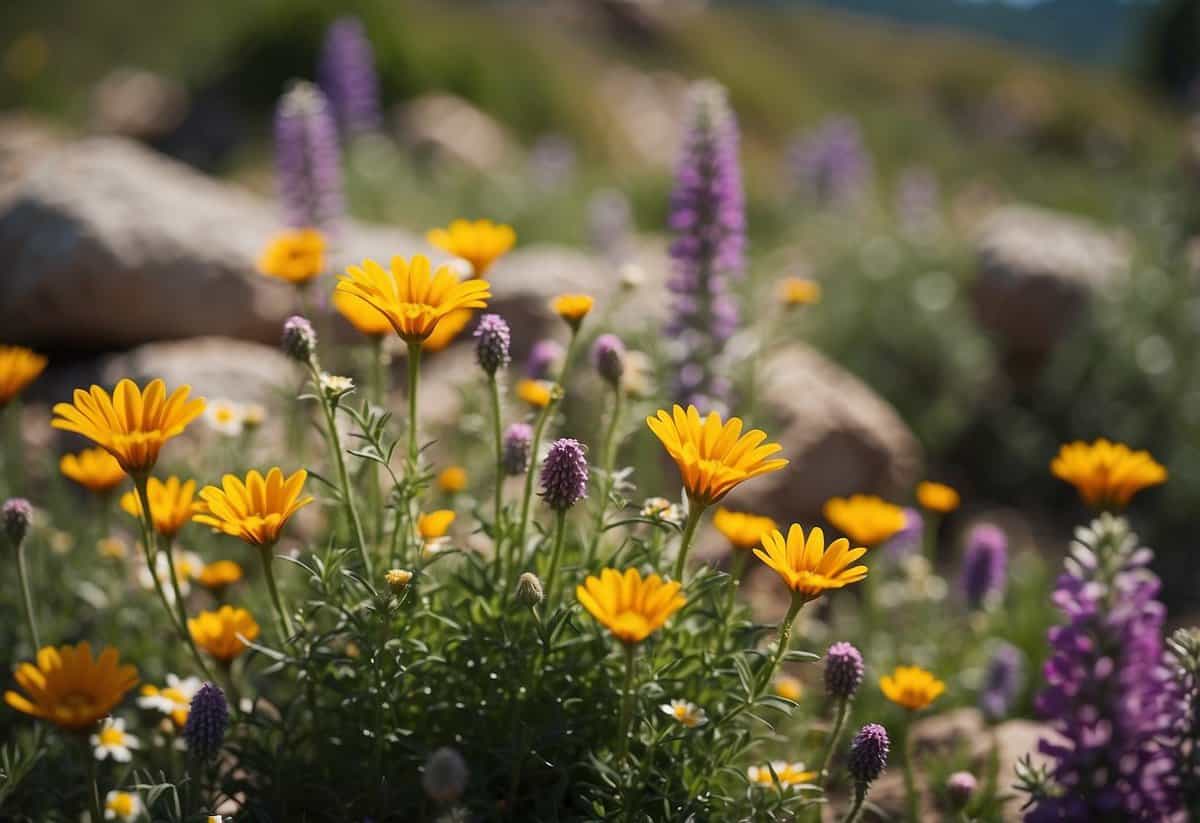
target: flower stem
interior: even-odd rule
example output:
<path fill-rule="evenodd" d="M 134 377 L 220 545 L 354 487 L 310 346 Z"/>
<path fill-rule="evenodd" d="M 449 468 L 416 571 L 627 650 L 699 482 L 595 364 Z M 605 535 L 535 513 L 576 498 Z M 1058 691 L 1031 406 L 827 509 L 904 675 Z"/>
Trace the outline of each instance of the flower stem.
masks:
<path fill-rule="evenodd" d="M 556 589 L 555 585 L 559 569 L 564 542 L 566 518 L 566 509 L 556 511 L 556 518 L 550 564 L 546 577 L 543 583 L 545 602 L 552 603 L 550 599 L 551 592 Z"/>
<path fill-rule="evenodd" d="M 213 681 L 215 679 L 206 661 L 197 648 L 188 626 L 188 619 L 182 591 L 179 584 L 173 557 L 172 543 L 170 539 L 166 539 L 163 549 L 167 557 L 168 571 L 178 613 L 179 624 L 183 629 L 190 651 L 208 680 Z"/>
<path fill-rule="evenodd" d="M 932 569 L 936 560 L 937 537 L 939 528 L 941 521 L 941 516 L 933 512 L 927 512 L 923 530 L 923 552 Z"/>
<path fill-rule="evenodd" d="M 687 518 L 681 539 L 674 575 L 675 580 L 682 582 L 684 578 L 684 574 L 687 554 L 691 546 L 700 520 L 706 508 L 691 500 Z"/>
<path fill-rule="evenodd" d="M 96 758 L 85 736 L 80 747 L 85 763 L 89 793 L 90 817 L 98 823 L 104 820 L 104 809 L 101 803 L 98 781 L 98 772 Z"/>
<path fill-rule="evenodd" d="M 726 600 L 724 612 L 724 623 L 728 626 L 736 604 L 736 593 L 740 585 L 740 581 L 743 575 L 749 552 L 743 549 L 734 549 L 730 572 L 730 580 L 726 595 Z"/>
<path fill-rule="evenodd" d="M 419 457 L 418 420 L 418 395 L 421 346 L 420 342 L 408 342 L 408 407 L 409 415 L 408 438 L 408 456 L 412 471 L 415 471 Z"/>
<path fill-rule="evenodd" d="M 830 765 L 846 723 L 849 713 L 851 702 L 847 697 L 839 697 L 834 725 L 829 736 L 817 780 L 817 785 L 823 788 L 828 778 Z"/>
<path fill-rule="evenodd" d="M 375 335 L 370 338 L 369 356 L 370 366 L 369 402 L 373 407 L 383 408 L 387 392 L 386 354 L 383 345 L 383 336 Z M 382 490 L 378 466 L 373 465 L 369 466 L 369 489 L 373 528 L 372 535 L 376 544 L 382 545 L 384 541 L 384 511 Z"/>
<path fill-rule="evenodd" d="M 521 511 L 515 546 L 516 552 L 523 552 L 527 532 L 534 477 L 537 470 L 537 457 L 545 427 L 554 406 L 553 401 L 542 409 L 536 422 L 531 443 L 530 462 L 526 474 L 521 507 Z"/>
<path fill-rule="evenodd" d="M 613 474 L 616 460 L 616 435 L 622 411 L 623 392 L 619 382 L 613 389 L 613 406 L 601 453 L 603 477 L 602 491 L 585 560 L 585 568 L 590 568 L 599 547 L 602 535 L 604 520 L 614 484 Z"/>
<path fill-rule="evenodd" d="M 790 644 L 790 638 L 794 621 L 805 601 L 802 597 L 793 595 L 792 601 L 786 616 L 780 625 L 776 651 L 769 664 L 763 669 L 756 687 L 755 698 L 761 693 L 774 675 L 787 651 Z"/>
<path fill-rule="evenodd" d="M 618 729 L 619 733 L 617 760 L 623 760 L 628 750 L 628 741 L 633 711 L 635 660 L 636 646 L 632 644 L 624 644 L 626 668 L 621 713 Z"/>
<path fill-rule="evenodd" d="M 16 548 L 17 564 L 17 571 L 20 582 L 26 620 L 35 654 L 40 650 L 41 646 L 29 580 L 29 573 L 23 544 L 18 544 Z"/>
<path fill-rule="evenodd" d="M 498 557 L 500 555 L 501 535 L 499 530 L 503 503 L 503 482 L 505 476 L 503 458 L 503 442 L 500 393 L 499 385 L 494 373 L 488 375 L 493 425 L 493 434 L 495 442 L 496 460 L 496 475 L 494 487 L 494 518 L 493 527 L 495 531 L 495 550 Z"/>
<path fill-rule="evenodd" d="M 867 785 L 863 783 L 856 783 L 853 802 L 846 816 L 842 823 L 856 823 L 862 813 L 867 795 Z"/>
<path fill-rule="evenodd" d="M 286 632 L 285 641 L 293 635 L 294 629 L 292 621 L 288 612 L 284 606 L 274 577 L 272 561 L 272 552 L 273 546 L 262 546 L 259 551 L 270 596 L 283 630 Z"/>
<path fill-rule="evenodd" d="M 320 371 L 314 359 L 309 364 L 315 389 L 321 397 L 320 401 L 324 414 L 329 442 L 334 459 L 343 503 L 352 525 L 360 556 L 367 579 L 371 579 L 373 575 L 370 554 L 355 500 L 354 491 L 351 485 L 336 423 L 336 410 L 331 400 L 322 392 L 320 384 Z"/>

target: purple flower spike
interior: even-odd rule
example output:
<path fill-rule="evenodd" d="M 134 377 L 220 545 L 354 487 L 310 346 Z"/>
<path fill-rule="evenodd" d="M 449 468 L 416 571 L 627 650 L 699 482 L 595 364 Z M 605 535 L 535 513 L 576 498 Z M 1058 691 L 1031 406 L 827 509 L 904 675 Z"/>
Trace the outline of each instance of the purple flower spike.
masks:
<path fill-rule="evenodd" d="M 603 334 L 597 338 L 592 347 L 592 362 L 597 372 L 605 381 L 614 386 L 619 384 L 624 371 L 626 352 L 624 344 L 615 334 Z"/>
<path fill-rule="evenodd" d="M 986 668 L 982 687 L 979 698 L 980 709 L 989 720 L 994 722 L 1004 719 L 1010 712 L 1014 703 L 1020 692 L 1025 678 L 1025 660 L 1020 650 L 1008 643 L 1004 643 L 995 650 Z"/>
<path fill-rule="evenodd" d="M 218 687 L 210 683 L 204 683 L 193 697 L 184 729 L 184 737 L 189 751 L 201 759 L 212 758 L 221 748 L 229 721 L 228 705 L 223 691 Z"/>
<path fill-rule="evenodd" d="M 10 498 L 4 502 L 0 510 L 0 516 L 5 534 L 14 546 L 20 546 L 24 539 L 33 520 L 33 508 L 29 501 L 23 498 Z"/>
<path fill-rule="evenodd" d="M 565 355 L 563 347 L 554 340 L 544 339 L 535 343 L 530 350 L 526 364 L 526 376 L 531 379 L 536 380 L 550 379 L 556 364 L 560 362 Z"/>
<path fill-rule="evenodd" d="M 378 130 L 381 126 L 379 92 L 373 51 L 364 24 L 355 16 L 345 16 L 334 21 L 328 28 L 319 60 L 318 75 L 321 88 L 331 104 L 338 123 L 343 132 L 351 135 Z"/>
<path fill-rule="evenodd" d="M 275 141 L 278 190 L 286 224 L 294 228 L 316 228 L 331 236 L 336 236 L 345 213 L 340 154 L 335 124 L 326 98 L 314 84 L 300 81 L 293 84 L 280 100 L 275 115 Z"/>
<path fill-rule="evenodd" d="M 669 252 L 675 266 L 667 285 L 673 297 L 666 333 L 671 338 L 676 400 L 709 409 L 726 410 L 729 400 L 729 383 L 713 369 L 739 322 L 738 306 L 728 287 L 728 279 L 744 276 L 745 217 L 744 194 L 738 157 L 739 133 L 736 118 L 728 104 L 724 89 L 712 81 L 695 84 L 690 93 L 690 112 L 670 203 L 669 227 L 674 237 Z"/>
<path fill-rule="evenodd" d="M 509 327 L 502 317 L 496 314 L 485 314 L 480 319 L 475 331 L 477 362 L 487 375 L 494 375 L 498 369 L 507 367 L 511 360 L 509 349 L 511 337 Z"/>
<path fill-rule="evenodd" d="M 890 741 L 886 729 L 878 723 L 869 723 L 860 728 L 852 740 L 847 770 L 856 783 L 863 786 L 869 785 L 880 776 L 886 767 L 890 750 Z"/>
<path fill-rule="evenodd" d="M 588 466 L 582 444 L 572 438 L 563 438 L 553 442 L 541 467 L 541 495 L 549 507 L 558 511 L 565 511 L 586 496 L 588 487 Z"/>
<path fill-rule="evenodd" d="M 845 204 L 858 198 L 869 186 L 872 173 L 871 157 L 864 144 L 860 128 L 856 120 L 847 116 L 834 116 L 825 120 L 814 129 L 798 139 L 792 151 L 792 165 L 800 188 L 808 196 L 819 203 L 827 205 Z"/>
<path fill-rule="evenodd" d="M 502 460 L 505 473 L 509 476 L 516 476 L 524 474 L 530 467 L 533 430 L 529 424 L 517 422 L 510 425 L 503 436 L 502 443 Z"/>
<path fill-rule="evenodd" d="M 825 681 L 826 691 L 829 696 L 839 699 L 851 699 L 861 684 L 864 674 L 864 665 L 862 655 L 856 647 L 847 642 L 837 642 L 830 646 L 826 653 L 825 664 Z"/>
<path fill-rule="evenodd" d="M 979 608 L 987 599 L 1002 596 L 1006 585 L 1008 540 L 1004 532 L 992 524 L 982 524 L 973 528 L 968 535 L 962 570 L 962 591 L 967 605 L 973 609 Z"/>

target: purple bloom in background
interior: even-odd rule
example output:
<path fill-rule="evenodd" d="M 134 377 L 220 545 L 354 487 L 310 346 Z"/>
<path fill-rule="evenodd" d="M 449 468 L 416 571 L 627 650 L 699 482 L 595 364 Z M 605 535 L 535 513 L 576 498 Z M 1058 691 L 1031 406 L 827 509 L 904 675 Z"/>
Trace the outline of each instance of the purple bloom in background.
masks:
<path fill-rule="evenodd" d="M 1008 540 L 1003 530 L 993 524 L 979 524 L 968 533 L 963 560 L 961 583 L 964 598 L 969 608 L 977 609 L 989 598 L 1002 596 L 1006 586 Z"/>
<path fill-rule="evenodd" d="M 510 353 L 511 334 L 509 326 L 500 315 L 490 313 L 482 316 L 473 334 L 476 340 L 476 356 L 478 364 L 488 376 L 494 376 L 497 370 L 508 366 L 511 360 Z"/>
<path fill-rule="evenodd" d="M 343 132 L 350 135 L 379 130 L 381 122 L 378 82 L 373 51 L 363 23 L 355 16 L 345 16 L 334 21 L 328 28 L 319 59 L 318 76 L 321 89 L 330 102 L 338 124 Z"/>
<path fill-rule="evenodd" d="M 1066 622 L 1049 630 L 1051 655 L 1044 665 L 1045 688 L 1037 695 L 1036 708 L 1063 740 L 1041 739 L 1038 750 L 1052 759 L 1050 774 L 1058 791 L 1033 795 L 1026 821 L 1164 821 L 1174 813 L 1176 800 L 1170 784 L 1173 757 L 1161 740 L 1169 727 L 1169 675 L 1164 664 L 1162 632 L 1165 609 L 1156 598 L 1161 583 L 1148 567 L 1153 552 L 1139 547 L 1126 522 L 1107 514 L 1078 530 L 1052 598 Z"/>
<path fill-rule="evenodd" d="M 535 343 L 530 350 L 526 363 L 526 376 L 535 380 L 543 380 L 551 378 L 556 365 L 565 357 L 565 351 L 559 342 L 549 339 L 543 339 Z"/>
<path fill-rule="evenodd" d="M 619 189 L 601 189 L 590 196 L 587 202 L 587 221 L 589 241 L 592 249 L 613 261 L 621 261 L 629 256 L 634 231 L 632 209 L 628 196 Z"/>
<path fill-rule="evenodd" d="M 300 81 L 293 84 L 280 100 L 276 110 L 275 123 L 275 142 L 278 191 L 286 225 L 295 228 L 317 228 L 331 236 L 336 236 L 345 212 L 343 196 L 341 162 L 336 129 L 328 103 L 321 91 L 311 83 Z"/>
<path fill-rule="evenodd" d="M 515 476 L 523 474 L 528 470 L 530 464 L 533 433 L 532 427 L 528 424 L 519 422 L 510 425 L 505 432 L 502 441 L 502 460 L 505 472 L 509 476 Z"/>
<path fill-rule="evenodd" d="M 868 188 L 872 174 L 872 159 L 864 144 L 858 123 L 854 118 L 847 116 L 834 116 L 826 119 L 815 128 L 798 138 L 791 153 L 793 171 L 801 190 L 818 202 L 824 204 L 843 204 L 855 200 Z"/>
<path fill-rule="evenodd" d="M 607 382 L 613 386 L 618 385 L 624 372 L 626 349 L 620 338 L 612 334 L 603 334 L 596 339 L 591 350 L 592 363 L 599 375 Z"/>
<path fill-rule="evenodd" d="M 541 487 L 541 495 L 549 507 L 558 511 L 564 511 L 586 497 L 588 485 L 588 466 L 582 444 L 572 438 L 561 438 L 552 443 L 542 465 L 540 477 Z"/>
<path fill-rule="evenodd" d="M 306 364 L 315 352 L 317 344 L 317 336 L 311 323 L 304 317 L 297 315 L 293 315 L 286 320 L 283 326 L 281 341 L 282 350 L 292 358 Z"/>
<path fill-rule="evenodd" d="M 885 549 L 889 556 L 898 559 L 905 557 L 921 547 L 924 537 L 924 518 L 916 508 L 908 507 L 904 509 L 904 527 L 885 543 Z"/>
<path fill-rule="evenodd" d="M 1025 660 L 1020 650 L 1011 644 L 1003 643 L 997 647 L 988 663 L 979 697 L 979 707 L 989 721 L 996 722 L 1008 716 L 1014 703 L 1019 695 L 1025 679 Z"/>
<path fill-rule="evenodd" d="M 940 220 L 940 191 L 937 177 L 928 169 L 920 167 L 913 167 L 904 170 L 899 177 L 895 194 L 897 215 L 901 224 L 909 231 L 926 231 L 936 226 Z"/>
<path fill-rule="evenodd" d="M 851 699 L 861 684 L 864 674 L 864 664 L 862 656 L 858 649 L 849 642 L 836 642 L 828 648 L 825 659 L 825 684 L 827 695 L 840 699 Z"/>
<path fill-rule="evenodd" d="M 744 276 L 745 216 L 744 196 L 738 156 L 739 136 L 737 123 L 722 87 L 709 81 L 695 85 L 690 92 L 690 110 L 670 204 L 669 225 L 673 238 L 669 252 L 675 266 L 667 285 L 673 299 L 665 334 L 671 338 L 675 399 L 683 403 L 693 403 L 705 410 L 726 410 L 729 400 L 729 382 L 715 372 L 714 366 L 738 323 L 738 306 L 728 287 L 729 279 Z"/>
<path fill-rule="evenodd" d="M 14 547 L 19 547 L 24 540 L 33 519 L 33 508 L 30 502 L 24 498 L 10 498 L 4 502 L 0 510 L 0 520 L 2 520 L 3 530 Z"/>

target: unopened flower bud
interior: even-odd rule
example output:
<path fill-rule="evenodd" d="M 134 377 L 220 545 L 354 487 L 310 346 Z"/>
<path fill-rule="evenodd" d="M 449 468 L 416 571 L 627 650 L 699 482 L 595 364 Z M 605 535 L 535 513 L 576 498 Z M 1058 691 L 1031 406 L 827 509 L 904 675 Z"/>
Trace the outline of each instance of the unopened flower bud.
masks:
<path fill-rule="evenodd" d="M 12 543 L 14 547 L 19 547 L 25 538 L 33 519 L 33 508 L 29 501 L 23 498 L 10 498 L 0 508 L 2 512 L 3 529 L 8 538 Z"/>
<path fill-rule="evenodd" d="M 496 314 L 484 314 L 473 334 L 476 340 L 476 359 L 483 371 L 490 376 L 494 376 L 497 370 L 508 366 L 511 360 L 510 353 L 511 336 L 509 327 L 502 317 Z"/>
<path fill-rule="evenodd" d="M 868 723 L 859 730 L 852 741 L 847 768 L 850 775 L 858 784 L 868 785 L 878 778 L 886 767 L 890 748 L 890 741 L 886 730 L 882 725 L 875 723 Z"/>
<path fill-rule="evenodd" d="M 974 775 L 966 771 L 959 771 L 950 775 L 946 783 L 946 789 L 949 800 L 955 810 L 962 810 L 968 805 L 977 788 L 977 780 Z"/>
<path fill-rule="evenodd" d="M 505 473 L 509 476 L 516 476 L 524 474 L 528 470 L 531 460 L 531 454 L 533 434 L 531 426 L 525 423 L 514 423 L 509 426 L 502 439 L 502 462 Z"/>
<path fill-rule="evenodd" d="M 288 318 L 284 323 L 282 337 L 282 347 L 284 352 L 297 361 L 307 363 L 315 352 L 317 344 L 317 336 L 312 324 L 305 318 L 297 315 Z"/>
<path fill-rule="evenodd" d="M 610 334 L 603 334 L 598 337 L 593 345 L 591 354 L 593 365 L 599 375 L 611 385 L 616 386 L 620 383 L 625 367 L 626 350 L 624 344 L 617 336 Z"/>
<path fill-rule="evenodd" d="M 468 766 L 462 755 L 453 747 L 442 747 L 432 753 L 425 765 L 421 780 L 423 789 L 432 800 L 439 803 L 452 803 L 458 800 L 465 790 L 469 777 Z"/>
<path fill-rule="evenodd" d="M 523 605 L 532 608 L 541 604 L 544 599 L 544 590 L 540 580 L 534 573 L 526 572 L 519 577 L 516 589 L 516 599 Z"/>
<path fill-rule="evenodd" d="M 825 684 L 827 693 L 831 698 L 848 699 L 852 698 L 861 684 L 864 674 L 864 665 L 862 655 L 856 647 L 847 642 L 837 642 L 830 646 L 826 654 L 825 663 Z"/>
<path fill-rule="evenodd" d="M 401 594 L 406 590 L 410 583 L 413 577 L 412 571 L 401 569 L 392 569 L 386 572 L 385 577 L 386 583 L 394 594 Z"/>

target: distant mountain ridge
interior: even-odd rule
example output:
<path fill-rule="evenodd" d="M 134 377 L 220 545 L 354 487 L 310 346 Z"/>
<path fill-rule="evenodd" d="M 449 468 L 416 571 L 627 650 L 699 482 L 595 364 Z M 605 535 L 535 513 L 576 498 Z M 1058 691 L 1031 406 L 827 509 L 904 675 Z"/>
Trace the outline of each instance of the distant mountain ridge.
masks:
<path fill-rule="evenodd" d="M 880 17 L 918 26 L 943 27 L 981 34 L 1019 45 L 1048 52 L 1076 62 L 1112 66 L 1127 63 L 1136 47 L 1146 16 L 1154 7 L 1152 0 L 1043 0 L 1038 4 L 1008 2 L 1004 0 L 735 0 L 779 7 L 799 5 L 820 6 Z"/>

